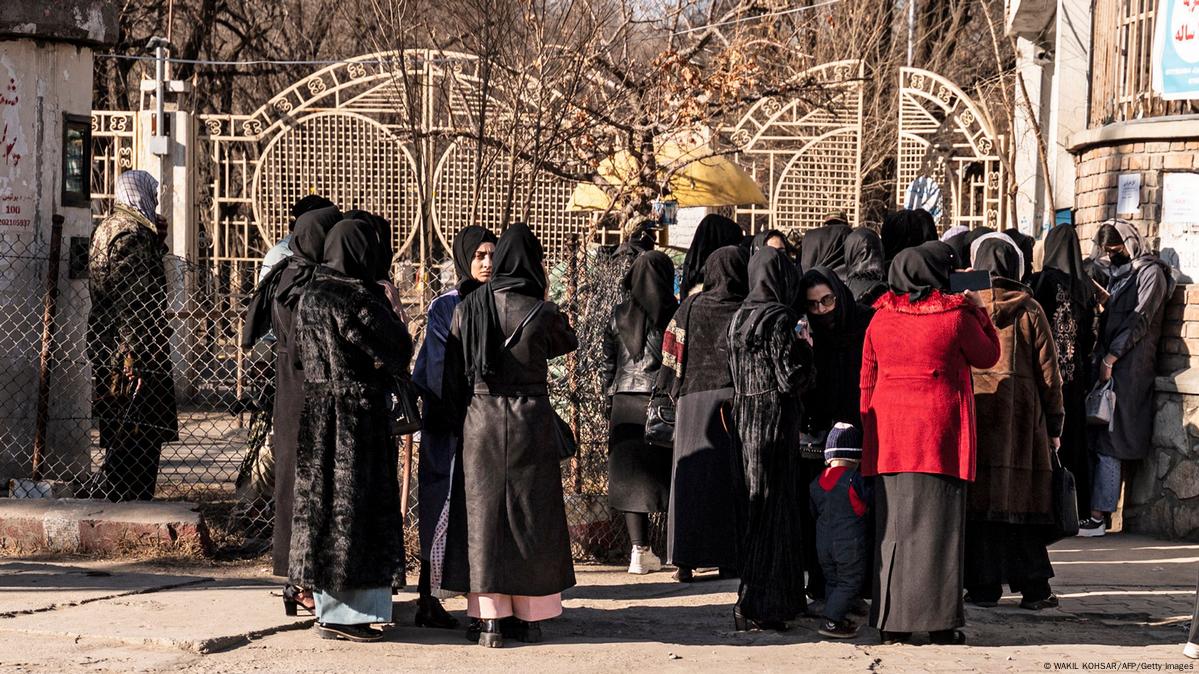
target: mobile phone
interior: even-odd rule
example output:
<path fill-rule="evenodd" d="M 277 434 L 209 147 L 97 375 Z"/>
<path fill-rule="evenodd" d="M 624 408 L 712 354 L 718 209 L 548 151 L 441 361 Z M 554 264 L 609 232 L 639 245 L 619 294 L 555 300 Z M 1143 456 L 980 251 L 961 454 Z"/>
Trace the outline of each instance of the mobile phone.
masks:
<path fill-rule="evenodd" d="M 976 271 L 958 272 L 954 272 L 950 274 L 950 287 L 949 289 L 951 293 L 959 293 L 967 291 L 980 291 L 992 288 L 991 277 L 989 271 L 983 270 Z"/>
<path fill-rule="evenodd" d="M 807 337 L 809 330 L 809 323 L 807 317 L 800 317 L 797 322 L 795 328 L 796 336 L 801 339 Z"/>

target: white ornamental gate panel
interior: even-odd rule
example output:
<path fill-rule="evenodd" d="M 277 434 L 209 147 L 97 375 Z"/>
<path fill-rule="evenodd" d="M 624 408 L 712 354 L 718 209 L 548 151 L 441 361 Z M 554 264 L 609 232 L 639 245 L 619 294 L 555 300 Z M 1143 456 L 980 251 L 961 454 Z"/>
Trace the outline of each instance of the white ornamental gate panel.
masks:
<path fill-rule="evenodd" d="M 950 81 L 932 72 L 906 67 L 900 69 L 897 175 L 897 206 L 904 207 L 908 187 L 919 177 L 930 177 L 939 186 L 942 197 L 942 212 L 937 225 L 942 230 L 955 225 L 963 225 L 972 229 L 983 225 L 1001 230 L 1006 224 L 1005 184 L 1006 179 L 1000 154 L 1003 150 L 1003 138 L 995 133 L 991 125 L 970 97 Z"/>
<path fill-rule="evenodd" d="M 822 215 L 833 210 L 845 211 L 851 224 L 858 224 L 861 196 L 861 145 L 863 114 L 863 63 L 857 59 L 822 64 L 806 71 L 805 78 L 813 83 L 810 96 L 781 100 L 774 96 L 756 102 L 735 125 L 721 130 L 726 142 L 740 150 L 734 157 L 754 178 L 768 196 L 769 205 L 736 208 L 737 219 L 752 233 L 771 228 L 784 231 L 812 229 L 823 224 Z"/>

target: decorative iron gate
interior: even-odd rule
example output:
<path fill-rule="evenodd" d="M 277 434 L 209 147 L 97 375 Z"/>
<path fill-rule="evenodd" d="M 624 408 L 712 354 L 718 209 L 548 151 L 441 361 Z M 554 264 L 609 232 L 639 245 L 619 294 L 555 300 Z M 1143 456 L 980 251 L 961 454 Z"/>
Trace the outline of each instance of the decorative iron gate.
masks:
<path fill-rule="evenodd" d="M 999 229 L 1006 223 L 1005 184 L 1006 178 L 1000 154 L 1003 150 L 1003 137 L 996 134 L 988 121 L 968 95 L 950 81 L 932 72 L 906 67 L 900 69 L 897 181 L 897 205 L 904 206 L 907 188 L 919 177 L 930 177 L 939 185 L 942 197 L 942 216 L 937 224 L 942 230 L 953 225 L 963 225 L 972 229 L 983 225 Z"/>
<path fill-rule="evenodd" d="M 817 98 L 796 97 L 785 101 L 775 97 L 765 98 L 750 108 L 736 125 L 722 130 L 733 146 L 743 148 L 735 157 L 763 187 L 769 198 L 768 206 L 736 208 L 738 219 L 753 233 L 770 228 L 786 231 L 794 229 L 806 230 L 823 225 L 821 215 L 834 210 L 846 211 L 850 224 L 857 224 L 861 192 L 861 145 L 863 114 L 863 64 L 856 59 L 824 64 L 807 70 L 803 78 L 813 82 Z"/>

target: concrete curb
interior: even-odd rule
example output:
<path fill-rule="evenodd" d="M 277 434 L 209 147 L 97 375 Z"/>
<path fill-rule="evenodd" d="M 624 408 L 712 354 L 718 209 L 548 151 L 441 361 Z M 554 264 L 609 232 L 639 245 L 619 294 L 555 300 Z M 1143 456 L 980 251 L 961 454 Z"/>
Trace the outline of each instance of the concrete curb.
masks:
<path fill-rule="evenodd" d="M 43 552 L 94 554 L 173 553 L 208 555 L 212 548 L 206 525 L 195 504 L 180 502 L 144 502 L 112 503 L 105 501 L 78 499 L 0 499 L 0 554 L 24 554 Z"/>

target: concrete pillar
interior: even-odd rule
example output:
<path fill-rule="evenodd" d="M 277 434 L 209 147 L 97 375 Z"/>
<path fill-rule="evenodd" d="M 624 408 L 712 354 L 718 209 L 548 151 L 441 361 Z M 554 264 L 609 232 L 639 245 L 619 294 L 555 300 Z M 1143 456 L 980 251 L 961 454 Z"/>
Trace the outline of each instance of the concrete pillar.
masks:
<path fill-rule="evenodd" d="M 1036 57 L 1041 50 L 1038 45 L 1020 36 L 1017 40 L 1017 72 L 1023 81 L 1031 106 L 1025 104 L 1024 95 L 1017 81 L 1013 94 L 1014 100 L 1014 116 L 1013 141 L 1015 149 L 1014 155 L 1014 175 L 1010 178 L 1015 181 L 1018 189 L 1016 197 L 1016 223 L 1021 232 L 1034 235 L 1039 227 L 1046 207 L 1046 186 L 1038 150 L 1037 127 L 1049 117 L 1050 97 L 1045 95 L 1045 89 L 1051 78 L 1046 75 L 1043 60 Z"/>
<path fill-rule="evenodd" d="M 1051 117 L 1047 129 L 1047 140 L 1049 167 L 1052 173 L 1053 201 L 1058 209 L 1075 207 L 1075 191 L 1076 171 L 1074 159 L 1066 147 L 1072 135 L 1087 130 L 1090 75 L 1092 4 L 1091 0 L 1058 0 L 1054 48 L 1055 67 L 1050 105 Z"/>
<path fill-rule="evenodd" d="M 116 7 L 99 0 L 57 0 L 51 4 L 34 0 L 9 0 L 0 7 L 0 182 L 0 490 L 9 479 L 30 477 L 40 382 L 49 382 L 42 477 L 67 480 L 90 470 L 91 375 L 86 356 L 86 319 L 89 308 L 86 279 L 70 273 L 67 255 L 71 238 L 91 236 L 90 203 L 64 203 L 65 115 L 91 116 L 93 47 L 111 45 L 117 34 Z M 43 305 L 48 277 L 52 216 L 64 216 L 59 272 L 55 280 L 59 293 L 50 346 L 49 379 L 42 380 L 39 359 L 43 346 Z M 90 146 L 85 147 L 83 166 L 90 180 Z"/>

